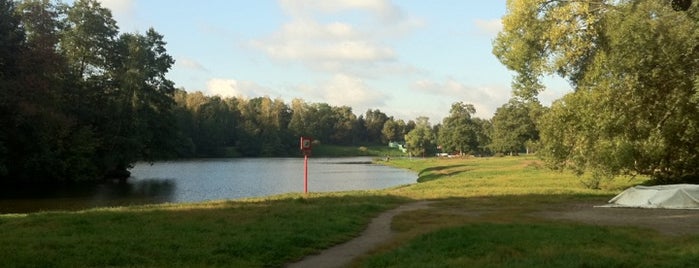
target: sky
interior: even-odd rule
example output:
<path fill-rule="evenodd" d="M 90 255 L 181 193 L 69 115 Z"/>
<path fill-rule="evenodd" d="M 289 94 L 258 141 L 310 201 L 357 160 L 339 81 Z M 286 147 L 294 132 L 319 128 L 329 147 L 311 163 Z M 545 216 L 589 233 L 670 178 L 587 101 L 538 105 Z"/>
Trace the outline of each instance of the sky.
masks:
<path fill-rule="evenodd" d="M 505 68 L 492 53 L 492 42 L 501 28 L 501 19 L 506 11 L 505 0 L 476 1 L 472 0 L 256 0 L 100 0 L 104 6 L 110 9 L 122 32 L 144 32 L 151 27 L 164 36 L 167 52 L 177 60 L 167 77 L 179 87 L 191 92 L 201 91 L 208 95 L 250 98 L 265 96 L 290 102 L 297 97 L 311 103 L 327 103 L 334 106 L 351 106 L 355 115 L 363 114 L 369 109 L 377 109 L 397 119 L 410 120 L 426 115 L 434 125 L 448 115 L 451 104 L 459 101 L 475 105 L 477 117 L 491 118 L 497 108 L 510 99 L 513 73 Z M 561 79 L 546 79 L 547 90 L 538 97 L 545 106 L 571 90 Z"/>

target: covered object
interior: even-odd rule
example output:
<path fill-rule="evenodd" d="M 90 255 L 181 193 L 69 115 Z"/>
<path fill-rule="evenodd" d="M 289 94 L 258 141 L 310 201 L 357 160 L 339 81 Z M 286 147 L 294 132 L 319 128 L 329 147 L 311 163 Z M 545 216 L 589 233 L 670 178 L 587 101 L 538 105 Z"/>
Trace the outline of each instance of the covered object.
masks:
<path fill-rule="evenodd" d="M 699 209 L 699 185 L 689 184 L 676 184 L 672 185 L 648 186 L 637 186 L 627 189 L 609 201 L 609 204 L 604 207 L 626 207 L 649 208 L 687 209 Z"/>

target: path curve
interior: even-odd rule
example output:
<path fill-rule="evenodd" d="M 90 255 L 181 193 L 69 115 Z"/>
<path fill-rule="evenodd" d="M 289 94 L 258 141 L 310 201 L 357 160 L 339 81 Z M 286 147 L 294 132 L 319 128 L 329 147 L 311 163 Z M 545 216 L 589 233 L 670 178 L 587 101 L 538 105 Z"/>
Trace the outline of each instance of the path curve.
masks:
<path fill-rule="evenodd" d="M 382 243 L 390 240 L 394 234 L 391 229 L 391 224 L 393 217 L 401 213 L 409 211 L 429 208 L 430 204 L 435 203 L 432 201 L 420 201 L 402 205 L 394 209 L 384 212 L 377 217 L 373 219 L 366 229 L 357 237 L 349 241 L 321 251 L 319 254 L 308 256 L 298 262 L 285 266 L 290 268 L 319 267 L 342 267 L 347 265 L 356 258 L 370 251 L 378 246 Z"/>

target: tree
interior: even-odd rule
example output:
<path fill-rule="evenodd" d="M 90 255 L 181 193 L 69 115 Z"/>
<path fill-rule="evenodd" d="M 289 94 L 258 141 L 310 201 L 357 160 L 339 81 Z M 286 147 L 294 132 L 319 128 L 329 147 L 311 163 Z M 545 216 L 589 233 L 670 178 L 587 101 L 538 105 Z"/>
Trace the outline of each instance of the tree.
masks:
<path fill-rule="evenodd" d="M 109 67 L 113 55 L 115 42 L 118 35 L 118 28 L 110 10 L 101 6 L 97 0 L 77 0 L 67 10 L 64 24 L 66 28 L 63 34 L 62 47 L 75 73 L 80 77 L 87 78 L 104 74 Z"/>
<path fill-rule="evenodd" d="M 403 132 L 405 127 L 405 123 L 402 119 L 397 121 L 392 118 L 385 122 L 382 131 L 382 140 L 386 142 L 390 142 L 403 141 L 404 137 L 405 136 Z"/>
<path fill-rule="evenodd" d="M 330 142 L 341 145 L 348 145 L 352 144 L 353 140 L 352 133 L 353 133 L 356 120 L 356 115 L 353 114 L 351 107 L 347 106 L 342 106 L 340 107 L 332 107 L 331 112 L 332 110 L 334 121 L 333 132 L 330 137 Z"/>
<path fill-rule="evenodd" d="M 474 118 L 473 123 L 475 124 L 476 132 L 477 150 L 476 148 L 475 154 L 478 156 L 483 156 L 492 155 L 492 152 L 489 147 L 491 143 L 492 129 L 492 121 L 480 118 Z"/>
<path fill-rule="evenodd" d="M 12 151 L 13 138 L 17 136 L 13 127 L 17 118 L 15 111 L 17 111 L 17 96 L 20 91 L 18 87 L 20 69 L 19 60 L 24 48 L 25 32 L 21 25 L 21 17 L 17 14 L 16 9 L 15 2 L 10 0 L 0 0 L 0 125 L 5 126 L 0 129 L 0 179 L 11 173 L 13 168 L 12 157 L 8 157 Z"/>
<path fill-rule="evenodd" d="M 580 173 L 589 172 L 596 178 L 608 178 L 619 174 L 648 175 L 661 181 L 676 181 L 699 175 L 699 107 L 699 48 L 699 23 L 696 4 L 686 12 L 676 12 L 664 1 L 561 1 L 527 0 L 508 2 L 508 13 L 503 20 L 504 28 L 495 41 L 494 52 L 504 65 L 518 73 L 514 83 L 515 92 L 522 98 L 532 98 L 542 89 L 539 79 L 544 75 L 556 73 L 571 82 L 576 90 L 554 104 L 541 120 L 542 154 L 552 166 L 573 169 Z M 593 182 L 590 187 L 597 187 L 598 183 Z"/>
<path fill-rule="evenodd" d="M 472 104 L 466 104 L 462 102 L 457 102 L 452 104 L 449 116 L 443 119 L 443 123 L 438 133 L 438 139 L 443 151 L 448 152 L 458 152 L 460 156 L 466 153 L 471 153 L 476 151 L 478 146 L 477 133 L 478 131 L 477 126 L 473 121 L 472 116 L 476 111 Z"/>
<path fill-rule="evenodd" d="M 389 120 L 389 117 L 378 109 L 374 110 L 370 109 L 366 111 L 365 118 L 364 117 L 367 134 L 367 142 L 372 143 L 381 143 L 382 139 L 382 132 L 385 122 Z"/>
<path fill-rule="evenodd" d="M 151 28 L 144 35 L 136 34 L 122 34 L 116 43 L 117 59 L 112 63 L 116 68 L 109 74 L 114 76 L 116 84 L 113 89 L 106 92 L 115 106 L 114 111 L 121 111 L 120 121 L 112 133 L 117 136 L 112 140 L 117 142 L 108 146 L 113 154 L 122 156 L 116 166 L 126 166 L 137 160 L 153 161 L 155 159 L 171 156 L 173 152 L 175 131 L 172 110 L 175 104 L 173 99 L 174 91 L 174 83 L 166 78 L 166 74 L 174 63 L 174 59 L 166 53 L 165 43 L 162 36 Z"/>
<path fill-rule="evenodd" d="M 494 151 L 514 155 L 524 151 L 529 152 L 529 148 L 526 146 L 528 142 L 535 142 L 539 140 L 539 132 L 535 123 L 535 119 L 531 117 L 536 114 L 532 111 L 541 106 L 538 102 L 533 102 L 527 103 L 515 98 L 497 109 L 495 114 L 492 119 L 491 147 Z"/>
<path fill-rule="evenodd" d="M 80 0 L 68 5 L 48 0 L 27 0 L 19 3 L 14 16 L 2 17 L 0 27 L 10 25 L 2 21 L 17 17 L 22 22 L 4 36 L 22 37 L 17 44 L 19 49 L 10 59 L 13 66 L 3 66 L 4 72 L 12 71 L 12 86 L 2 88 L 3 101 L 12 101 L 0 104 L 4 115 L 1 120 L 8 130 L 0 131 L 0 150 L 12 155 L 11 163 L 0 161 L 0 175 L 16 181 L 71 181 L 99 179 L 112 171 L 119 171 L 122 177 L 127 176 L 126 167 L 138 160 L 153 160 L 167 155 L 176 139 L 172 113 L 173 83 L 164 77 L 174 61 L 166 52 L 163 37 L 151 29 L 145 35 L 127 34 L 117 37 L 118 29 L 110 11 L 94 0 Z M 10 2 L 2 1 L 0 7 L 4 8 Z M 3 85 L 7 81 L 3 72 Z"/>
<path fill-rule="evenodd" d="M 429 122 L 429 118 L 425 117 L 417 117 L 416 127 L 412 130 L 405 136 L 406 146 L 408 150 L 411 155 L 420 156 L 424 157 L 425 155 L 429 155 L 435 153 L 436 147 L 434 144 L 435 140 L 435 136 L 432 130 L 431 124 Z"/>

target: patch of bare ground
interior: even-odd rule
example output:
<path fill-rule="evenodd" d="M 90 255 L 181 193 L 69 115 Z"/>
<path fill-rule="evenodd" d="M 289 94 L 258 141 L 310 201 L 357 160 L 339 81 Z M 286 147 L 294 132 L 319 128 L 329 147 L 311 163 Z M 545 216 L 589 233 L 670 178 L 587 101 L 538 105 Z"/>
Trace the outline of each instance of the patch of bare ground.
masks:
<path fill-rule="evenodd" d="M 629 226 L 654 229 L 663 234 L 679 236 L 682 235 L 694 235 L 699 234 L 699 210 L 685 209 L 655 209 L 629 208 L 595 207 L 600 204 L 588 203 L 561 204 L 548 210 L 536 212 L 532 213 L 532 216 L 549 219 L 574 221 L 589 224 L 607 226 Z"/>

